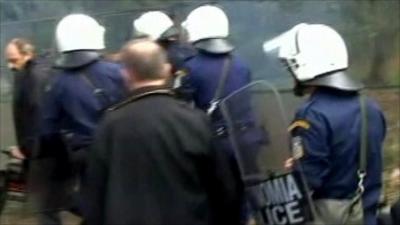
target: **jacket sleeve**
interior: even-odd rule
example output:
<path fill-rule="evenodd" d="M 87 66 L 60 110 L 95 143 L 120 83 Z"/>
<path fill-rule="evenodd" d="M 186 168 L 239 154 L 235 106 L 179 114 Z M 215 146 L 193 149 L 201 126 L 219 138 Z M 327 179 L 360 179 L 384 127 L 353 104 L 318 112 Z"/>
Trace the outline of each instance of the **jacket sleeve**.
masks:
<path fill-rule="evenodd" d="M 39 65 L 35 65 L 32 69 L 29 79 L 29 88 L 29 92 L 30 94 L 26 96 L 27 100 L 27 107 L 29 108 L 30 116 L 30 124 L 25 125 L 26 129 L 25 135 L 19 140 L 19 145 L 22 150 L 29 155 L 34 149 L 37 143 L 38 139 L 38 131 L 40 124 L 40 110 L 43 98 L 44 88 L 45 84 L 47 81 L 47 76 L 49 72 L 44 66 Z"/>
<path fill-rule="evenodd" d="M 217 224 L 240 224 L 241 217 L 240 217 L 242 208 L 244 191 L 244 187 L 242 182 L 241 182 L 239 170 L 236 161 L 231 158 L 228 154 L 224 154 L 224 152 L 214 148 L 214 171 L 216 182 L 215 196 L 216 218 Z"/>
<path fill-rule="evenodd" d="M 45 87 L 49 79 L 50 74 L 51 70 L 48 65 L 47 67 L 46 65 L 38 64 L 33 68 L 32 73 L 32 95 L 30 95 L 30 104 L 38 107 L 40 106 L 42 102 L 42 98 L 45 91 Z"/>
<path fill-rule="evenodd" d="M 88 225 L 101 225 L 105 223 L 105 218 L 104 211 L 106 191 L 107 181 L 108 168 L 107 164 L 108 154 L 110 143 L 109 139 L 111 131 L 106 118 L 103 122 L 99 127 L 95 136 L 95 138 L 89 154 L 88 161 L 88 166 L 86 172 L 86 176 L 83 182 L 82 191 L 83 196 L 84 200 L 83 213 L 85 218 Z"/>
<path fill-rule="evenodd" d="M 311 188 L 315 190 L 321 187 L 326 177 L 330 170 L 330 162 L 329 160 L 330 152 L 328 144 L 329 138 L 329 126 L 325 118 L 320 113 L 308 110 L 304 113 L 297 113 L 296 118 L 291 126 L 292 130 L 292 139 L 294 155 L 297 155 L 307 180 Z"/>

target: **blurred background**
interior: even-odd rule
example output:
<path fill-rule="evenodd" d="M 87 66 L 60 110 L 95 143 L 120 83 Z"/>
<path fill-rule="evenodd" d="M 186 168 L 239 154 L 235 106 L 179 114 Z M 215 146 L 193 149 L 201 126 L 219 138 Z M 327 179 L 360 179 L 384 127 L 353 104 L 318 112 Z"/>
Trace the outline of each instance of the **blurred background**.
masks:
<path fill-rule="evenodd" d="M 169 13 L 179 24 L 191 10 L 200 5 L 207 3 L 215 3 L 223 7 L 230 19 L 231 40 L 237 46 L 236 51 L 250 64 L 253 71 L 253 79 L 268 79 L 281 89 L 290 117 L 302 99 L 294 97 L 290 90 L 292 83 L 291 77 L 280 66 L 276 61 L 267 58 L 262 51 L 262 43 L 289 29 L 300 22 L 328 24 L 338 30 L 347 42 L 350 58 L 350 74 L 362 80 L 367 86 L 367 92 L 380 103 L 386 115 L 388 132 L 384 149 L 384 160 L 385 197 L 391 203 L 399 197 L 400 186 L 390 176 L 400 165 L 400 13 L 400 0 L 315 0 L 299 1 L 281 0 L 259 1 L 215 1 L 137 0 L 133 1 L 107 0 L 94 1 L 86 0 L 71 0 L 67 1 L 49 0 L 0 0 L 0 48 L 1 52 L 0 89 L 0 149 L 14 144 L 14 136 L 10 103 L 13 77 L 6 67 L 3 51 L 6 43 L 14 37 L 22 37 L 32 40 L 39 52 L 55 52 L 54 30 L 57 23 L 63 16 L 72 13 L 86 13 L 98 19 L 106 29 L 106 53 L 112 53 L 118 50 L 124 42 L 130 39 L 132 32 L 132 22 L 140 13 L 150 10 L 163 10 Z"/>

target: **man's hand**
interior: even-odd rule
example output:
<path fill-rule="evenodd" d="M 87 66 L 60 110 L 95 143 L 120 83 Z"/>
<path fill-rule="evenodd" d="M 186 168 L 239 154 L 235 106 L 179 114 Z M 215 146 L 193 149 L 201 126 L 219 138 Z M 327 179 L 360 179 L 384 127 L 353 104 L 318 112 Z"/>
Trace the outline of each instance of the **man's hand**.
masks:
<path fill-rule="evenodd" d="M 286 170 L 289 170 L 293 169 L 294 164 L 294 160 L 296 160 L 292 157 L 286 160 L 284 166 Z"/>
<path fill-rule="evenodd" d="M 18 146 L 11 146 L 10 148 L 9 146 L 10 155 L 15 158 L 17 159 L 24 160 L 26 158 L 24 154 L 22 152 Z"/>

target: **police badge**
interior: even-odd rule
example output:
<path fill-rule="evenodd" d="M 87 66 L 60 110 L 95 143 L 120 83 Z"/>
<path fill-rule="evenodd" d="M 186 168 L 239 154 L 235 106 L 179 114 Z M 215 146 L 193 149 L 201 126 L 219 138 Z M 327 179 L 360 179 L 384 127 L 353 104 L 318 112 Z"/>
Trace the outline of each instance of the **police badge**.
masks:
<path fill-rule="evenodd" d="M 297 160 L 303 157 L 304 156 L 304 152 L 302 140 L 300 136 L 295 136 L 297 137 L 293 137 L 291 143 L 292 141 L 292 154 L 294 159 Z"/>

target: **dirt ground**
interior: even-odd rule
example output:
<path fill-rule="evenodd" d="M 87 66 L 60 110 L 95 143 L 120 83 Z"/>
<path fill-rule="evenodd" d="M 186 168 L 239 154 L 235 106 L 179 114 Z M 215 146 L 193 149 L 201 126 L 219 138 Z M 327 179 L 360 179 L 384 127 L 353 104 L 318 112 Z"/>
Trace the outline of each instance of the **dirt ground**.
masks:
<path fill-rule="evenodd" d="M 9 201 L 6 208 L 4 212 L 0 217 L 0 225 L 39 225 L 35 215 L 34 210 L 31 209 L 30 204 L 25 202 Z M 66 212 L 61 212 L 60 214 L 62 221 L 62 225 L 78 225 L 81 221 L 79 217 L 77 217 L 70 213 Z"/>

